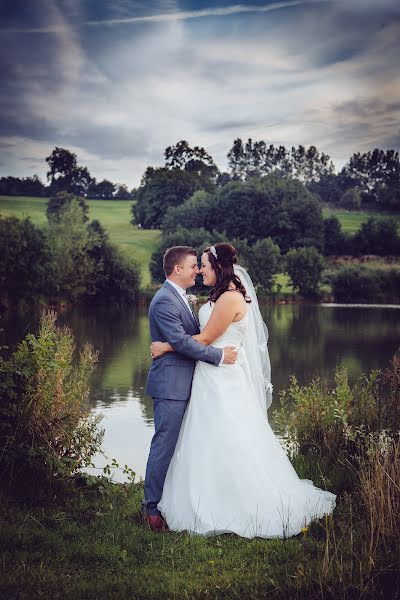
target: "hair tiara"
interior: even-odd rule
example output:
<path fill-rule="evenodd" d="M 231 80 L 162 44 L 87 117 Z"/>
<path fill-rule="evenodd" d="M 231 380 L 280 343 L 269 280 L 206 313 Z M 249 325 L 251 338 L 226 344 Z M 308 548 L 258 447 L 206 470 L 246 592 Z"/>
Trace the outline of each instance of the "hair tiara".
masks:
<path fill-rule="evenodd" d="M 218 259 L 217 252 L 215 246 L 213 245 L 211 246 L 210 247 L 210 251 L 216 259 L 217 261 Z"/>

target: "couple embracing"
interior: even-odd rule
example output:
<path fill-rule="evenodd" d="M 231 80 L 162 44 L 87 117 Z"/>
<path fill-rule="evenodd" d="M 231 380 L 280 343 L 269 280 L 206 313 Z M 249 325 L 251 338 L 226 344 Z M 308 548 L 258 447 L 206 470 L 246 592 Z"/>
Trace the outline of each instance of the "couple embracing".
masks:
<path fill-rule="evenodd" d="M 147 393 L 153 397 L 155 433 L 151 443 L 145 478 L 145 499 L 142 509 L 151 528 L 157 531 L 168 529 L 203 535 L 234 533 L 243 537 L 285 538 L 297 534 L 310 522 L 332 512 L 336 497 L 332 493 L 316 488 L 309 480 L 300 480 L 267 421 L 266 413 L 272 399 L 267 329 L 262 318 L 253 284 L 247 271 L 237 264 L 235 248 L 226 242 L 204 249 L 199 270 L 195 251 L 186 245 L 167 249 L 162 262 L 167 280 L 151 301 L 149 313 L 153 361 L 147 381 Z M 199 310 L 199 321 L 186 296 L 186 290 L 194 285 L 197 273 L 202 274 L 204 285 L 211 288 L 208 300 Z"/>

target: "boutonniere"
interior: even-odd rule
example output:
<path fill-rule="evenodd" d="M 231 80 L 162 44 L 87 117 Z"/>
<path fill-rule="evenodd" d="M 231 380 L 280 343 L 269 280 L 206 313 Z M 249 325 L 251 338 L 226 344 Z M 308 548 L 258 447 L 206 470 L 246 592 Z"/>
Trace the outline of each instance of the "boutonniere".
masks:
<path fill-rule="evenodd" d="M 194 306 L 195 306 L 198 300 L 197 296 L 196 296 L 192 294 L 188 294 L 187 297 L 188 302 Z"/>

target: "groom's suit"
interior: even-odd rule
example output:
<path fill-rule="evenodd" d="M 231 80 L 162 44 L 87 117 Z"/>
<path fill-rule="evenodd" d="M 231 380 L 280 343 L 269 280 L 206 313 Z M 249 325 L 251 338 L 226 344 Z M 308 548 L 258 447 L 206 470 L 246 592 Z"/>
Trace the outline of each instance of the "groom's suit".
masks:
<path fill-rule="evenodd" d="M 218 366 L 222 360 L 223 350 L 198 343 L 190 337 L 200 332 L 197 320 L 181 295 L 167 280 L 154 297 L 149 307 L 149 321 L 152 340 L 168 341 L 175 351 L 167 353 L 153 361 L 147 380 L 146 393 L 153 397 L 155 433 L 152 440 L 146 471 L 145 484 L 145 502 L 148 515 L 160 515 L 157 505 L 160 500 L 167 470 L 175 448 L 186 406 L 190 396 L 193 374 L 196 361 L 200 360 Z"/>

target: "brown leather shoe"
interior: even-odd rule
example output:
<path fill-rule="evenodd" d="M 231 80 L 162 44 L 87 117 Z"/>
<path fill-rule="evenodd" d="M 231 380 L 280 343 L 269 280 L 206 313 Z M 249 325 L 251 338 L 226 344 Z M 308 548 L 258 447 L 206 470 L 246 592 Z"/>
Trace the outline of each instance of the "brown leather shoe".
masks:
<path fill-rule="evenodd" d="M 169 531 L 169 529 L 165 520 L 161 516 L 157 515 L 149 515 L 146 517 L 146 521 L 151 529 L 156 532 L 162 532 Z"/>

